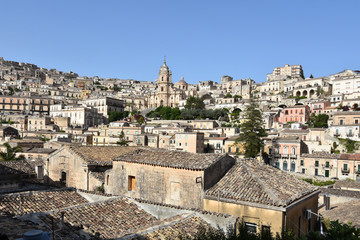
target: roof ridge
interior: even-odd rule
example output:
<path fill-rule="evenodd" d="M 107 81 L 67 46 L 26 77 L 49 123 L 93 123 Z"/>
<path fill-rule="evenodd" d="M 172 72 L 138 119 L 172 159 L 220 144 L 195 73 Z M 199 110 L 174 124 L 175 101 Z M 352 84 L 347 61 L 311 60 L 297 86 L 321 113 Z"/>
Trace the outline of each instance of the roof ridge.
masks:
<path fill-rule="evenodd" d="M 252 178 L 259 183 L 259 184 L 263 189 L 269 196 L 273 201 L 275 203 L 280 203 L 280 201 L 283 205 L 284 203 L 276 194 L 276 193 L 269 189 L 267 185 L 248 167 L 246 163 L 242 162 L 239 163 L 249 172 L 249 173 Z"/>

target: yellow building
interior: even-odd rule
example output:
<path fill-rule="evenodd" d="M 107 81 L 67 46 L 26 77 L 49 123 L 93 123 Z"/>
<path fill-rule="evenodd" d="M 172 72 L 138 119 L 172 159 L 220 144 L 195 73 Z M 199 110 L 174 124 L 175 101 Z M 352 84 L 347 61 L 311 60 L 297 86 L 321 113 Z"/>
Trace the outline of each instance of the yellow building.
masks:
<path fill-rule="evenodd" d="M 262 229 L 269 229 L 273 234 L 280 233 L 285 230 L 291 230 L 300 237 L 315 229 L 317 219 L 316 215 L 318 210 L 318 195 L 319 191 L 311 185 L 303 181 L 297 179 L 269 165 L 261 164 L 256 160 L 243 160 L 237 162 L 226 174 L 224 177 L 208 190 L 205 193 L 203 206 L 204 210 L 237 216 L 244 221 L 249 231 L 258 232 Z"/>

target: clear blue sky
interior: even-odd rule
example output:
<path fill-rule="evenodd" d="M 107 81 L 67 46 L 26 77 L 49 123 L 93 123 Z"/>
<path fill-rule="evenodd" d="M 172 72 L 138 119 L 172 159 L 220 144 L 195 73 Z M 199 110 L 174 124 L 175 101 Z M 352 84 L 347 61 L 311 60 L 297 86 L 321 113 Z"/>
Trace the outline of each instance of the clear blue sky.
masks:
<path fill-rule="evenodd" d="M 0 55 L 7 60 L 34 63 L 41 67 L 54 68 L 64 71 L 73 71 L 81 75 L 107 77 L 128 78 L 153 81 L 158 75 L 158 71 L 165 54 L 169 66 L 173 73 L 173 82 L 178 82 L 183 75 L 187 82 L 194 83 L 207 80 L 219 81 L 222 75 L 230 75 L 235 79 L 251 77 L 257 82 L 266 81 L 266 74 L 272 72 L 273 68 L 287 64 L 302 64 L 306 78 L 312 73 L 315 77 L 328 75 L 347 69 L 360 69 L 360 14 L 360 1 L 304 0 L 283 1 L 277 0 L 219 1 L 205 1 L 183 0 L 179 1 L 135 0 L 94 1 L 66 0 L 51 1 L 47 0 L 21 0 L 19 1 L 1 1 L 1 14 Z"/>

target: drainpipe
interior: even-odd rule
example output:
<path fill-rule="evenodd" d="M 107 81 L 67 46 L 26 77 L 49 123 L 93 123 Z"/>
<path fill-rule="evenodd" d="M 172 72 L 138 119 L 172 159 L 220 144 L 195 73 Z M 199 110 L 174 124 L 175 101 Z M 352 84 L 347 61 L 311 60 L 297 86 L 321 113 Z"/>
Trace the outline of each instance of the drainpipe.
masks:
<path fill-rule="evenodd" d="M 88 168 L 87 170 L 87 191 L 89 191 L 89 174 L 90 170 Z"/>

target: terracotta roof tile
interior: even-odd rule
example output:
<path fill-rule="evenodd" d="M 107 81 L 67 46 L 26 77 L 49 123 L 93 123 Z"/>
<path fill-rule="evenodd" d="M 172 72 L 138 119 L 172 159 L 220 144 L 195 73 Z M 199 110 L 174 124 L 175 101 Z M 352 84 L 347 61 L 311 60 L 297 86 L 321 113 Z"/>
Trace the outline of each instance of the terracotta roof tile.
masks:
<path fill-rule="evenodd" d="M 69 149 L 79 157 L 89 164 L 111 165 L 112 165 L 112 162 L 113 158 L 117 157 L 123 154 L 128 153 L 138 148 L 134 147 L 114 146 L 70 146 Z"/>
<path fill-rule="evenodd" d="M 230 157 L 225 154 L 199 154 L 183 152 L 176 151 L 172 151 L 161 149 L 146 149 L 142 148 L 128 153 L 115 158 L 114 161 L 120 161 L 137 163 L 151 165 L 167 167 L 176 168 L 180 168 L 192 170 L 203 170 L 209 167 L 216 162 L 224 157 Z"/>
<path fill-rule="evenodd" d="M 62 208 L 76 205 L 89 202 L 80 195 L 74 191 L 52 191 L 20 193 L 3 195 L 0 199 L 0 211 L 9 215 L 22 215 L 37 212 L 43 212 Z"/>
<path fill-rule="evenodd" d="M 274 206 L 286 206 L 298 199 L 318 189 L 305 182 L 300 180 L 269 165 L 261 164 L 256 160 L 240 160 L 233 166 L 221 180 L 206 192 L 207 197 L 218 197 L 235 201 L 244 201 Z"/>

